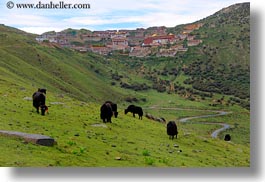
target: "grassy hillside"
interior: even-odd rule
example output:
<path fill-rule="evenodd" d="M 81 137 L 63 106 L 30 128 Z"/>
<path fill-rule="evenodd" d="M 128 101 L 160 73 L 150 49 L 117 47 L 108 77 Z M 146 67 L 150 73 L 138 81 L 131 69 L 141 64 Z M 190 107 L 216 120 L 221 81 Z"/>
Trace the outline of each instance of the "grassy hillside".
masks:
<path fill-rule="evenodd" d="M 204 20 L 204 25 L 201 29 L 194 33 L 202 38 L 204 44 L 193 48 L 186 54 L 179 54 L 173 58 L 158 58 L 154 57 L 135 59 L 118 55 L 105 57 L 91 53 L 83 54 L 48 43 L 38 44 L 34 39 L 36 35 L 29 34 L 13 28 L 0 25 L 0 130 L 7 130 L 49 135 L 57 141 L 57 145 L 50 147 L 34 145 L 21 140 L 0 136 L 1 148 L 0 166 L 84 166 L 115 167 L 130 166 L 141 167 L 145 166 L 160 167 L 250 167 L 250 113 L 246 106 L 249 102 L 247 94 L 242 97 L 236 93 L 245 94 L 249 89 L 248 70 L 249 65 L 247 53 L 239 54 L 241 50 L 248 48 L 247 39 L 240 42 L 239 50 L 235 50 L 233 44 L 228 43 L 228 36 L 220 44 L 217 31 L 222 28 L 227 31 L 239 31 L 230 23 L 214 23 L 218 17 L 228 18 L 234 23 L 236 15 L 242 12 L 240 7 L 224 10 L 211 17 Z M 166 134 L 165 124 L 150 120 L 145 117 L 141 120 L 133 118 L 131 114 L 124 115 L 124 108 L 133 103 L 142 106 L 145 113 L 149 113 L 156 117 L 163 117 L 168 121 L 173 120 L 177 122 L 179 133 L 178 139 L 170 140 Z M 47 88 L 47 105 L 51 106 L 49 110 L 50 114 L 45 116 L 38 115 L 32 106 L 31 95 L 38 88 Z M 112 118 L 113 122 L 105 124 L 100 120 L 99 113 L 100 104 L 107 100 L 112 100 L 118 104 L 119 118 Z M 209 91 L 195 85 L 201 81 L 207 86 L 208 81 L 219 81 L 223 88 L 239 89 L 234 93 L 228 93 L 221 90 Z M 182 118 L 212 114 L 219 110 L 228 111 L 232 113 L 224 116 L 196 119 L 186 123 L 178 122 Z M 230 130 L 221 133 L 217 139 L 211 138 L 211 133 L 220 127 L 218 123 L 226 123 L 231 126 Z M 217 53 L 207 57 L 209 48 L 219 46 Z M 226 142 L 222 139 L 227 132 L 232 136 L 231 142 Z M 241 35 L 247 36 L 246 26 L 243 22 L 243 32 L 237 32 Z M 230 77 L 233 73 L 233 80 L 225 79 L 226 84 L 219 80 Z M 206 66 L 214 66 L 209 72 L 205 73 Z M 231 50 L 231 57 L 226 57 L 229 50 Z M 180 26 L 171 31 L 179 31 Z M 192 69 L 197 65 L 199 69 Z M 224 74 L 219 74 L 221 69 Z"/>
<path fill-rule="evenodd" d="M 96 166 L 101 167 L 105 166 L 118 167 L 127 166 L 178 167 L 221 167 L 236 166 L 247 167 L 250 165 L 249 150 L 249 143 L 247 137 L 244 141 L 243 136 L 249 132 L 242 129 L 249 127 L 245 124 L 249 114 L 250 113 L 241 111 L 239 116 L 234 107 L 234 114 L 209 120 L 216 122 L 239 122 L 238 131 L 232 134 L 232 142 L 228 142 L 218 139 L 211 139 L 209 132 L 219 127 L 218 125 L 204 125 L 184 123 L 178 123 L 179 131 L 178 139 L 173 140 L 169 140 L 166 131 L 165 125 L 145 118 L 141 119 L 133 118 L 131 114 L 124 115 L 122 106 L 119 106 L 119 117 L 116 119 L 112 119 L 113 123 L 103 124 L 99 117 L 99 104 L 92 102 L 83 102 L 66 96 L 60 97 L 50 91 L 47 95 L 47 100 L 50 107 L 49 115 L 43 116 L 36 114 L 31 105 L 33 103 L 26 98 L 31 96 L 31 87 L 22 89 L 16 85 L 6 85 L 0 89 L 1 101 L 0 108 L 1 114 L 0 119 L 1 123 L 0 128 L 7 130 L 42 134 L 54 137 L 58 144 L 52 147 L 39 146 L 23 142 L 25 141 L 0 136 L 2 149 L 0 162 L 1 166 Z M 173 114 L 171 110 L 171 115 L 179 118 L 192 115 L 202 115 L 207 113 L 204 111 L 177 111 Z M 157 111 L 156 114 L 168 115 L 167 111 Z"/>
<path fill-rule="evenodd" d="M 122 96 L 122 94 L 115 91 L 112 88 L 104 86 L 110 83 L 106 82 L 105 76 L 108 70 L 104 70 L 108 63 L 104 60 L 98 61 L 95 56 L 79 54 L 71 50 L 54 47 L 49 44 L 45 46 L 37 44 L 32 37 L 23 32 L 3 26 L 0 26 L 1 32 L 0 59 L 1 73 L 3 77 L 2 79 L 12 78 L 14 83 L 21 81 L 24 85 L 30 85 L 37 88 L 42 87 L 75 97 L 85 101 L 91 100 L 95 101 L 105 97 L 110 99 L 114 97 Z"/>
<path fill-rule="evenodd" d="M 223 9 L 213 15 L 192 24 L 190 25 L 203 24 L 200 28 L 192 31 L 189 35 L 195 37 L 194 39 L 203 41 L 197 46 L 193 46 L 189 47 L 187 52 L 179 52 L 173 57 L 159 57 L 153 56 L 142 58 L 129 58 L 126 56 L 114 56 L 115 59 L 122 60 L 123 65 L 116 63 L 119 67 L 113 76 L 113 80 L 120 83 L 121 87 L 135 91 L 156 90 L 161 93 L 176 94 L 190 100 L 202 101 L 209 100 L 211 105 L 221 104 L 232 105 L 236 104 L 249 110 L 250 108 L 250 3 L 242 3 L 233 5 Z M 182 33 L 187 25 L 179 25 L 173 28 L 168 28 L 168 32 L 177 35 Z"/>
<path fill-rule="evenodd" d="M 236 4 L 221 10 L 217 13 L 195 23 L 201 23 L 204 25 L 199 29 L 194 31 L 190 34 L 193 35 L 198 39 L 202 39 L 202 43 L 198 46 L 189 49 L 188 53 L 184 55 L 183 60 L 185 67 L 182 67 L 185 74 L 189 77 L 186 81 L 186 83 L 191 84 L 193 88 L 197 90 L 235 96 L 244 108 L 249 108 L 250 90 L 250 9 L 250 3 L 243 3 L 241 4 Z M 180 28 L 175 28 L 168 31 L 178 32 Z"/>
<path fill-rule="evenodd" d="M 249 112 L 238 107 L 234 106 L 226 109 L 233 112 L 231 115 L 213 118 L 198 119 L 190 123 L 178 123 L 179 132 L 178 139 L 173 140 L 169 140 L 166 131 L 165 125 L 145 118 L 141 120 L 133 118 L 131 114 L 125 115 L 123 110 L 127 106 L 122 103 L 118 104 L 119 117 L 116 119 L 112 118 L 113 123 L 103 124 L 99 116 L 99 112 L 100 104 L 93 102 L 84 102 L 67 96 L 63 96 L 51 90 L 47 94 L 47 104 L 51 106 L 49 109 L 49 114 L 45 116 L 38 115 L 32 107 L 32 103 L 29 99 L 34 90 L 31 86 L 25 87 L 20 86 L 1 81 L 0 96 L 1 98 L 0 109 L 1 114 L 0 119 L 1 123 L 0 128 L 5 130 L 44 134 L 52 137 L 57 141 L 57 145 L 50 147 L 38 146 L 16 139 L 0 136 L 2 149 L 0 162 L 1 166 L 42 166 L 47 167 L 58 166 L 76 166 L 121 167 L 127 166 L 138 167 L 244 167 L 250 167 L 249 115 Z M 187 101 L 180 97 L 173 98 L 169 95 L 161 94 L 154 92 L 149 92 L 151 101 L 150 106 L 158 106 L 157 110 L 144 107 L 144 112 L 148 112 L 155 116 L 164 117 L 168 120 L 173 120 L 178 121 L 180 118 L 192 116 L 210 114 L 209 107 L 206 103 Z M 224 133 L 230 133 L 232 137 L 232 142 L 224 142 L 222 134 L 219 139 L 212 139 L 210 135 L 213 130 L 220 128 L 220 125 L 203 125 L 196 122 L 225 122 L 231 124 L 231 130 Z M 190 110 L 170 111 L 158 109 L 161 107 L 184 108 L 193 108 Z M 201 111 L 191 110 L 197 108 Z M 162 102 L 159 98 L 163 98 Z"/>

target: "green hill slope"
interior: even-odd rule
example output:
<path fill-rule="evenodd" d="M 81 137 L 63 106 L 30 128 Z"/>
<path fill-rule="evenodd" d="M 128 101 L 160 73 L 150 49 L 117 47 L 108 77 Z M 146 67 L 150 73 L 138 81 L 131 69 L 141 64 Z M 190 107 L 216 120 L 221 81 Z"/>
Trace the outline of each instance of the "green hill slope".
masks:
<path fill-rule="evenodd" d="M 167 93 L 177 95 L 187 99 L 200 101 L 204 100 L 213 101 L 209 104 L 216 105 L 222 102 L 228 105 L 232 105 L 236 104 L 250 110 L 250 3 L 243 3 L 230 6 L 202 20 L 195 22 L 189 25 L 203 24 L 200 28 L 192 31 L 188 36 L 194 36 L 194 40 L 203 40 L 198 46 L 189 46 L 187 52 L 179 52 L 173 57 L 162 57 L 152 56 L 141 58 L 133 58 L 118 55 L 112 56 L 113 61 L 116 67 L 116 71 L 112 73 L 112 81 L 121 87 L 128 90 L 141 91 L 155 90 L 161 93 Z M 168 28 L 168 33 L 174 33 L 175 35 L 182 34 L 187 25 L 180 25 L 173 28 Z"/>
<path fill-rule="evenodd" d="M 45 46 L 37 44 L 31 36 L 23 32 L 3 26 L 0 26 L 1 34 L 0 38 L 1 44 L 0 49 L 1 57 L 0 55 L 1 77 L 2 81 L 11 82 L 25 87 L 32 86 L 36 88 L 40 87 L 44 87 L 50 90 L 56 91 L 58 93 L 67 94 L 84 101 L 91 100 L 95 101 L 98 100 L 110 99 L 113 97 L 118 98 L 121 94 L 106 85 L 110 85 L 105 78 L 108 70 L 106 70 L 108 63 L 104 61 L 99 61 L 96 56 L 85 55 L 79 54 L 71 50 L 55 47 L 49 44 Z"/>
<path fill-rule="evenodd" d="M 242 105 L 249 108 L 250 88 L 250 3 L 244 3 L 240 4 L 236 4 L 221 10 L 213 15 L 194 23 L 201 23 L 204 25 L 199 29 L 190 33 L 198 39 L 202 39 L 202 43 L 198 46 L 191 48 L 182 60 L 185 64 L 184 73 L 188 76 L 187 83 L 191 84 L 194 89 L 202 91 L 218 93 L 228 95 L 233 95 L 241 99 Z M 169 31 L 180 31 L 177 27 Z"/>
<path fill-rule="evenodd" d="M 49 114 L 45 116 L 38 115 L 32 107 L 32 103 L 28 98 L 31 94 L 30 90 L 12 85 L 6 85 L 0 88 L 0 95 L 1 101 L 0 106 L 0 128 L 6 130 L 47 135 L 52 137 L 56 140 L 57 145 L 50 147 L 40 146 L 25 142 L 21 140 L 0 136 L 1 150 L 0 166 L 24 166 L 39 167 L 68 166 L 113 167 L 229 167 L 249 167 L 250 163 L 250 151 L 248 139 L 247 120 L 249 113 L 234 109 L 233 114 L 221 117 L 198 120 L 200 122 L 226 122 L 232 124 L 237 123 L 237 128 L 229 131 L 232 135 L 232 141 L 228 142 L 218 139 L 212 139 L 209 132 L 221 127 L 218 125 L 205 125 L 197 123 L 178 123 L 179 132 L 178 139 L 170 140 L 166 134 L 166 129 L 164 124 L 143 118 L 143 121 L 137 118 L 133 118 L 131 114 L 124 115 L 122 108 L 119 104 L 119 117 L 112 119 L 113 123 L 103 124 L 99 116 L 99 109 L 100 105 L 92 102 L 81 102 L 77 100 L 66 96 L 60 97 L 51 92 L 47 93 L 47 101 L 51 107 L 49 109 Z M 170 114 L 180 118 L 185 117 L 199 115 L 203 115 L 211 112 L 204 110 L 198 111 L 188 110 L 170 111 Z M 165 111 L 154 110 L 155 115 L 161 114 L 169 118 L 169 114 Z"/>

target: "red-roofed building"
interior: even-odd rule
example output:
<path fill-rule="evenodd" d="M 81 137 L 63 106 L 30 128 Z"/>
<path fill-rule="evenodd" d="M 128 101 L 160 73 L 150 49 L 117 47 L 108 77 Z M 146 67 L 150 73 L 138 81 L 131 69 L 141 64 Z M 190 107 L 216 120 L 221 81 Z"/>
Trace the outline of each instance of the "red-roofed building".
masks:
<path fill-rule="evenodd" d="M 144 39 L 143 46 L 151 46 L 160 45 L 171 44 L 176 42 L 176 38 L 175 35 L 169 34 L 171 35 L 165 35 L 159 36 L 155 35 L 151 37 L 147 37 L 149 38 Z"/>

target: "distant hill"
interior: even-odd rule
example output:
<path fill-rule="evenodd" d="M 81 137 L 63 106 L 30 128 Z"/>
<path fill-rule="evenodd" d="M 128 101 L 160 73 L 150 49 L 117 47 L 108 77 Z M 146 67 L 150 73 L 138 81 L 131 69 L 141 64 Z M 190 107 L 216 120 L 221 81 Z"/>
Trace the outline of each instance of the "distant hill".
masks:
<path fill-rule="evenodd" d="M 185 74 L 190 76 L 188 81 L 195 89 L 204 91 L 224 94 L 229 95 L 233 95 L 242 99 L 250 99 L 250 3 L 244 3 L 240 4 L 236 4 L 221 10 L 213 15 L 199 21 L 205 25 L 199 29 L 194 31 L 195 36 L 202 39 L 203 43 L 199 46 L 189 51 L 189 55 L 197 55 L 193 58 L 186 58 L 187 67 L 183 70 Z"/>
<path fill-rule="evenodd" d="M 0 27 L 1 77 L 2 83 L 7 81 L 15 83 L 19 81 L 37 87 L 45 87 L 58 92 L 66 93 L 81 100 L 103 100 L 109 98 L 115 98 L 119 100 L 126 100 L 130 94 L 129 90 L 136 91 L 133 95 L 138 95 L 138 92 L 146 92 L 149 90 L 154 90 L 171 94 L 177 94 L 191 100 L 203 100 L 206 98 L 213 99 L 213 94 L 226 95 L 230 96 L 227 102 L 231 104 L 238 104 L 249 109 L 250 87 L 250 3 L 242 3 L 233 5 L 223 9 L 216 13 L 199 21 L 190 24 L 177 26 L 172 28 L 161 27 L 163 28 L 152 27 L 145 30 L 144 34 L 151 34 L 158 29 L 162 31 L 166 28 L 166 32 L 178 35 L 190 31 L 189 36 L 193 39 L 202 41 L 198 45 L 189 47 L 188 51 L 179 52 L 173 57 L 158 57 L 156 53 L 161 52 L 161 48 L 151 48 L 151 55 L 141 58 L 133 57 L 129 57 L 125 54 L 117 54 L 102 56 L 97 54 L 89 53 L 81 54 L 67 48 L 63 48 L 53 43 L 46 42 L 39 44 L 35 41 L 36 35 L 31 34 L 9 27 L 2 25 Z M 79 44 L 80 36 L 75 36 L 84 33 L 91 33 L 91 31 L 83 29 L 79 30 L 69 29 L 63 31 L 63 33 L 74 36 L 72 43 Z M 189 40 L 188 37 L 181 42 L 185 47 Z M 178 45 L 165 45 L 169 48 Z"/>
<path fill-rule="evenodd" d="M 235 96 L 243 100 L 236 100 L 246 107 L 249 107 L 250 89 L 250 3 L 244 3 L 240 4 L 236 4 L 223 9 L 212 15 L 204 19 L 192 24 L 202 23 L 203 25 L 200 29 L 194 30 L 191 34 L 195 36 L 198 39 L 202 39 L 203 43 L 195 47 L 193 47 L 184 55 L 180 58 L 183 63 L 182 71 L 183 71 L 185 75 L 189 76 L 185 81 L 186 84 L 190 84 L 196 90 Z M 169 32 L 178 33 L 182 31 L 186 25 L 182 25 L 168 29 Z"/>
<path fill-rule="evenodd" d="M 233 5 L 223 9 L 213 15 L 199 21 L 189 24 L 177 26 L 173 28 L 168 28 L 167 32 L 177 35 L 189 31 L 189 36 L 196 40 L 201 40 L 200 44 L 196 46 L 190 46 L 187 52 L 179 52 L 173 57 L 158 57 L 155 55 L 143 58 L 131 58 L 131 61 L 125 61 L 129 59 L 124 57 L 124 60 L 135 74 L 148 80 L 144 86 L 142 82 L 135 83 L 135 80 L 130 83 L 123 84 L 124 87 L 138 90 L 139 88 L 144 89 L 154 89 L 159 92 L 176 93 L 190 100 L 203 100 L 206 98 L 213 98 L 213 94 L 221 95 L 225 95 L 229 97 L 227 103 L 232 104 L 238 104 L 245 108 L 250 108 L 250 3 L 242 3 Z M 223 96 L 218 99 L 213 99 L 213 105 L 222 102 Z M 188 43 L 188 37 L 184 42 Z M 155 52 L 157 48 L 153 48 Z"/>

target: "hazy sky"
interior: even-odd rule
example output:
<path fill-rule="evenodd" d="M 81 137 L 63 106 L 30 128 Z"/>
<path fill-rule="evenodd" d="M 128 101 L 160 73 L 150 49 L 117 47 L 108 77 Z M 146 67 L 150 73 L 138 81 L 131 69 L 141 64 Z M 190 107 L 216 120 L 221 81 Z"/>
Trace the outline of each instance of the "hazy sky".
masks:
<path fill-rule="evenodd" d="M 58 31 L 68 28 L 75 28 L 77 29 L 84 28 L 92 30 L 120 29 L 133 29 L 141 27 L 146 28 L 152 26 L 163 26 L 172 27 L 180 24 L 189 23 L 202 19 L 218 11 L 223 8 L 236 3 L 247 2 L 244 0 L 11 0 L 13 3 L 8 0 L 1 0 L 0 5 L 0 24 L 3 24 L 21 29 L 28 32 L 40 34 L 44 32 L 53 30 Z M 16 6 L 21 3 L 26 4 L 34 4 L 35 6 L 38 4 L 46 4 L 51 2 L 55 5 L 61 1 L 65 4 L 90 4 L 90 9 L 30 9 L 28 8 L 20 9 Z M 7 7 L 7 3 L 11 8 L 13 4 L 14 7 L 10 9 Z"/>

